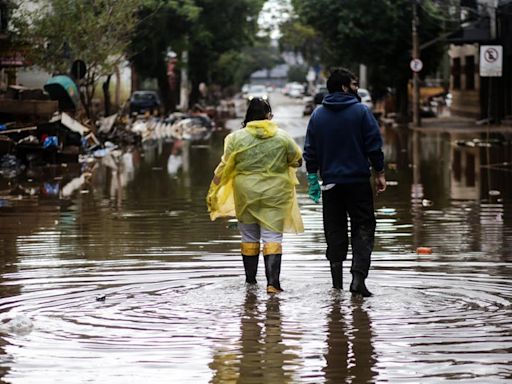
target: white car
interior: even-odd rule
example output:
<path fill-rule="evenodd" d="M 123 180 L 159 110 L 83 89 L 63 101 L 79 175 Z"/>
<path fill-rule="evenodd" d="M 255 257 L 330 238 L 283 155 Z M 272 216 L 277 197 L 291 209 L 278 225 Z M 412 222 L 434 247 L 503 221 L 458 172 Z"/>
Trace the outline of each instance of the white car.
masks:
<path fill-rule="evenodd" d="M 254 98 L 260 98 L 264 100 L 268 100 L 269 98 L 267 90 L 265 85 L 251 85 L 246 95 L 246 98 L 248 102 Z"/>
<path fill-rule="evenodd" d="M 361 102 L 364 104 L 371 110 L 373 109 L 373 104 L 371 96 L 368 90 L 363 88 L 358 88 L 357 92 L 361 99 Z"/>
<path fill-rule="evenodd" d="M 305 89 L 305 88 L 302 84 L 298 83 L 292 83 L 290 86 L 288 93 L 289 96 L 293 98 L 299 98 L 303 96 Z"/>

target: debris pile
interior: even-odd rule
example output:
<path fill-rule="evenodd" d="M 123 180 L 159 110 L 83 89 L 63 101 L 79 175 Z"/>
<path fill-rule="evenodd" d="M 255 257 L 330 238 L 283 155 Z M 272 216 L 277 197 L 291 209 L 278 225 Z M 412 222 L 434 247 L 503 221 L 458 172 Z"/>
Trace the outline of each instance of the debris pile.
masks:
<path fill-rule="evenodd" d="M 233 102 L 221 101 L 218 107 L 206 107 L 196 106 L 188 113 L 176 112 L 166 116 L 155 116 L 146 111 L 144 114 L 130 113 L 130 108 L 124 107 L 116 114 L 103 118 L 94 124 L 86 118 L 82 118 L 79 109 L 78 91 L 69 86 L 72 82 L 68 76 L 55 76 L 45 86 L 45 91 L 15 86 L 10 87 L 8 92 L 0 98 L 0 174 L 5 177 L 17 174 L 26 167 L 49 164 L 59 164 L 83 162 L 88 158 L 102 158 L 113 150 L 131 146 L 136 146 L 148 141 L 171 141 L 182 140 L 200 143 L 209 141 L 213 133 L 223 126 L 223 121 L 234 116 L 236 112 Z"/>

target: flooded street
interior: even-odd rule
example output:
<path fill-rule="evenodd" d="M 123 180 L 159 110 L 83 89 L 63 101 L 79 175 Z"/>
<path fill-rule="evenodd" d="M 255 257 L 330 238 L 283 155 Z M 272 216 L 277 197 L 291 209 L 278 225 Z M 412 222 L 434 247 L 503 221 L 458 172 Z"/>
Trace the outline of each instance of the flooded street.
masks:
<path fill-rule="evenodd" d="M 67 383 L 226 383 L 437 383 L 452 379 L 467 383 L 512 383 L 512 148 L 512 133 L 442 132 L 404 132 L 389 128 L 384 132 L 388 190 L 376 199 L 377 233 L 368 286 L 375 296 L 365 299 L 352 298 L 348 290 L 350 278 L 348 261 L 344 271 L 344 292 L 333 292 L 323 236 L 321 207 L 307 198 L 304 168 L 298 192 L 306 233 L 284 236 L 282 280 L 283 294 L 267 295 L 263 265 L 260 261 L 257 289 L 245 287 L 239 247 L 240 238 L 234 220 L 211 222 L 206 211 L 205 195 L 222 151 L 223 137 L 217 136 L 207 145 L 192 145 L 188 142 L 146 143 L 142 149 L 88 163 L 27 173 L 11 180 L 0 178 L 0 315 L 23 314 L 31 319 L 34 327 L 18 333 L 0 329 L 0 382 L 20 384 Z M 276 95 L 273 100 L 275 121 L 302 145 L 308 117 L 302 117 L 302 103 Z M 416 254 L 417 247 L 432 247 L 432 254 Z"/>

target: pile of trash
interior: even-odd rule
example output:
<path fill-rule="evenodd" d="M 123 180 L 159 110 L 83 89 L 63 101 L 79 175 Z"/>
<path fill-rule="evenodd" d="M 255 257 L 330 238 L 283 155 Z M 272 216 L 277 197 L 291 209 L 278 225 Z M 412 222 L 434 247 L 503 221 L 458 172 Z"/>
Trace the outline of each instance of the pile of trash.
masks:
<path fill-rule="evenodd" d="M 77 162 L 79 154 L 85 137 L 90 134 L 91 129 L 81 124 L 66 113 L 56 114 L 48 121 L 37 123 L 33 125 L 13 123 L 0 124 L 0 158 L 4 158 L 6 155 L 15 156 L 23 165 L 36 164 L 48 164 Z"/>
<path fill-rule="evenodd" d="M 120 113 L 102 119 L 98 122 L 96 127 L 87 126 L 76 120 L 64 112 L 55 114 L 48 122 L 38 123 L 34 125 L 18 125 L 14 123 L 0 124 L 0 162 L 12 164 L 15 157 L 21 165 L 1 167 L 3 176 L 16 174 L 22 166 L 67 163 L 79 162 L 86 156 L 102 157 L 110 151 L 120 147 L 135 146 L 147 141 L 168 140 L 185 140 L 197 143 L 202 143 L 208 141 L 216 130 L 216 125 L 212 119 L 205 114 L 191 113 L 173 113 L 166 117 L 157 117 L 148 115 L 130 116 Z"/>
<path fill-rule="evenodd" d="M 196 105 L 187 113 L 178 112 L 165 116 L 154 116 L 146 111 L 145 114 L 132 113 L 126 104 L 122 106 L 118 113 L 101 119 L 94 123 L 85 118 L 80 108 L 79 90 L 76 84 L 79 74 L 71 76 L 60 75 L 49 78 L 43 89 L 31 89 L 20 86 L 10 86 L 5 94 L 0 95 L 0 176 L 11 178 L 29 167 L 50 164 L 82 163 L 88 159 L 104 157 L 112 151 L 139 145 L 145 142 L 162 140 L 169 141 L 181 140 L 202 144 L 210 140 L 212 133 L 218 130 L 216 121 L 221 123 L 236 114 L 233 102 L 221 101 L 218 107 L 204 107 Z"/>
<path fill-rule="evenodd" d="M 126 136 L 127 132 L 139 136 L 141 142 L 166 139 L 177 140 L 185 140 L 195 142 L 204 142 L 209 140 L 216 129 L 216 123 L 205 114 L 189 114 L 177 112 L 165 117 L 137 117 L 132 121 L 125 117 L 121 117 L 116 124 L 117 115 L 114 115 L 104 120 L 98 130 L 98 136 L 113 142 L 124 141 L 122 136 Z"/>

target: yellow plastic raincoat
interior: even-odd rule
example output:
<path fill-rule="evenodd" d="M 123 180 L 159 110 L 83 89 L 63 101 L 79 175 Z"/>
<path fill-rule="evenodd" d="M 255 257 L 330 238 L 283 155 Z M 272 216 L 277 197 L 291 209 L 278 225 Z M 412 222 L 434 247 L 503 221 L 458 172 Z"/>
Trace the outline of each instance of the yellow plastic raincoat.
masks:
<path fill-rule="evenodd" d="M 211 219 L 214 220 L 219 217 L 236 217 L 239 222 L 247 224 L 257 223 L 267 229 L 277 232 L 303 232 L 304 228 L 297 201 L 295 187 L 298 182 L 296 175 L 296 169 L 300 164 L 302 154 L 297 144 L 286 132 L 278 128 L 276 124 L 270 120 L 250 121 L 245 128 L 229 134 L 225 139 L 223 156 L 217 168 L 207 196 L 207 203 Z"/>

